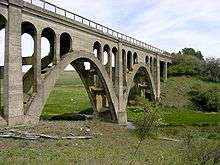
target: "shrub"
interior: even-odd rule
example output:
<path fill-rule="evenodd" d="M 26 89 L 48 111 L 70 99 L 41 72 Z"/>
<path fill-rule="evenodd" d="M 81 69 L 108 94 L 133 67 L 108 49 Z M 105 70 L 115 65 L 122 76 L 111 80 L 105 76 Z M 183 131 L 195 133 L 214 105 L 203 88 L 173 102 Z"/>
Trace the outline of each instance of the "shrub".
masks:
<path fill-rule="evenodd" d="M 178 76 L 181 75 L 199 75 L 201 72 L 202 67 L 204 62 L 198 58 L 194 56 L 188 55 L 176 55 L 176 56 L 173 61 L 173 64 L 170 68 L 169 66 L 168 73 L 170 75 Z"/>
<path fill-rule="evenodd" d="M 195 164 L 202 165 L 210 165 L 219 164 L 220 158 L 220 150 L 218 141 L 217 143 L 208 140 L 208 139 L 201 137 L 200 136 L 198 130 L 192 130 L 187 132 L 186 132 L 185 136 L 183 139 L 183 145 L 181 150 L 183 155 L 184 161 L 183 159 L 183 164 L 188 164 L 197 165 Z"/>
<path fill-rule="evenodd" d="M 134 84 L 136 85 L 132 88 L 131 89 L 129 95 L 128 100 L 135 100 L 137 96 L 140 96 L 141 92 L 139 86 L 138 88 L 138 84 Z"/>
<path fill-rule="evenodd" d="M 206 59 L 205 63 L 202 69 L 202 77 L 208 80 L 216 82 L 220 82 L 220 58 L 217 59 L 213 58 L 209 58 L 207 59 Z"/>
<path fill-rule="evenodd" d="M 159 109 L 158 105 L 152 102 L 150 102 L 144 98 L 142 97 L 137 97 L 136 100 L 138 106 L 142 109 L 142 114 L 141 112 L 138 118 L 137 118 L 135 122 L 136 130 L 136 134 L 140 141 L 144 140 L 147 137 L 153 134 L 154 131 L 156 130 L 160 123 Z M 140 112 L 140 109 L 139 110 Z"/>
<path fill-rule="evenodd" d="M 159 110 L 158 106 L 154 103 L 150 102 L 144 98 L 140 97 L 136 97 L 137 108 L 139 112 L 141 112 L 134 122 L 136 128 L 135 133 L 138 139 L 138 144 L 136 148 L 135 146 L 135 150 L 133 156 L 134 157 L 136 156 L 141 144 L 147 137 L 152 136 L 155 131 L 157 131 L 157 127 L 159 126 L 161 120 L 159 116 L 158 110 Z M 131 160 L 130 165 L 134 163 Z"/>
<path fill-rule="evenodd" d="M 212 87 L 203 87 L 200 85 L 196 85 L 198 86 L 194 86 L 193 89 L 189 92 L 190 98 L 191 101 L 197 110 L 209 112 L 220 112 L 220 88 L 217 87 L 217 85 Z"/>

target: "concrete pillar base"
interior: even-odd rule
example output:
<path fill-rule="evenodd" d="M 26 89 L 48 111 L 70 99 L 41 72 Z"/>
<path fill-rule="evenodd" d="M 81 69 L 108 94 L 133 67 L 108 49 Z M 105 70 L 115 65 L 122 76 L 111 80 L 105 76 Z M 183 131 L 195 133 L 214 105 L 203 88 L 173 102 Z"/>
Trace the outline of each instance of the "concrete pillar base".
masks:
<path fill-rule="evenodd" d="M 127 112 L 125 111 L 123 112 L 118 112 L 118 124 L 121 125 L 127 125 Z"/>
<path fill-rule="evenodd" d="M 0 127 L 8 126 L 7 125 L 7 121 L 0 116 Z"/>
<path fill-rule="evenodd" d="M 30 125 L 29 124 L 33 125 L 37 125 L 38 124 L 40 119 L 38 117 L 34 116 L 32 116 L 26 115 L 25 118 L 25 124 L 28 125 L 26 124 Z"/>
<path fill-rule="evenodd" d="M 25 117 L 23 114 L 22 116 L 10 117 L 7 122 L 8 124 L 8 126 L 22 125 L 25 123 Z"/>

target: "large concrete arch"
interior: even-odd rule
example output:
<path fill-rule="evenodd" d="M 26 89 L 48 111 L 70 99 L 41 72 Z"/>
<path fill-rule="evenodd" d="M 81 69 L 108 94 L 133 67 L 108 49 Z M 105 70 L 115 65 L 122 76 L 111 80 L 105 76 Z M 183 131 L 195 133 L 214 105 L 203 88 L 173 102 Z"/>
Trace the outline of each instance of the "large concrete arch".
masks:
<path fill-rule="evenodd" d="M 156 90 L 154 82 L 153 77 L 150 71 L 149 65 L 144 63 L 138 63 L 133 66 L 133 70 L 131 74 L 128 75 L 128 81 L 127 88 L 124 95 L 124 108 L 126 108 L 128 101 L 129 94 L 134 82 L 133 83 L 136 74 L 137 74 L 140 69 L 144 69 L 143 70 L 145 73 L 146 79 L 149 86 L 149 90 L 152 92 L 150 92 L 151 94 L 151 98 L 154 100 L 156 100 Z"/>
<path fill-rule="evenodd" d="M 39 119 L 44 105 L 49 95 L 51 90 L 53 89 L 55 82 L 59 77 L 60 73 L 65 69 L 67 65 L 71 64 L 74 65 L 74 61 L 81 60 L 85 59 L 93 64 L 94 64 L 95 68 L 97 71 L 99 77 L 103 84 L 107 97 L 112 104 L 114 112 L 115 118 L 117 120 L 118 103 L 116 95 L 112 84 L 107 72 L 105 68 L 97 58 L 92 53 L 88 53 L 83 51 L 74 51 L 65 55 L 60 59 L 60 63 L 55 66 L 42 82 L 42 84 L 40 90 L 35 97 L 32 102 L 32 103 L 27 111 L 26 113 L 25 111 L 27 122 L 36 123 L 37 123 Z M 88 87 L 86 86 L 85 86 L 87 90 L 88 93 Z M 94 106 L 93 102 L 92 105 Z"/>

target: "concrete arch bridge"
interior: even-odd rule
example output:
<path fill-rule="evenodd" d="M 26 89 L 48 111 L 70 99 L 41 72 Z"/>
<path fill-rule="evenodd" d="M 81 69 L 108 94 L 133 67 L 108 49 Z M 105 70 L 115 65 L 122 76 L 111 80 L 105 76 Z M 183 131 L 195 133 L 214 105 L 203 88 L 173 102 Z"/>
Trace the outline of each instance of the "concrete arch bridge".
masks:
<path fill-rule="evenodd" d="M 121 124 L 126 124 L 127 120 L 126 107 L 130 90 L 135 84 L 139 87 L 143 96 L 148 97 L 153 100 L 159 100 L 160 96 L 160 82 L 162 78 L 165 82 L 167 78 L 167 64 L 171 62 L 172 58 L 169 53 L 106 27 L 42 0 L 31 0 L 27 1 L 19 0 L 0 0 L 0 30 L 5 29 L 5 54 L 3 58 L 4 64 L 0 67 L 1 89 L 1 105 L 0 126 L 5 125 L 9 125 L 26 124 L 30 123 L 34 124 L 38 123 L 43 107 L 61 72 L 70 64 L 74 67 L 80 76 L 87 92 L 94 111 L 97 115 L 107 117 Z M 26 33 L 32 37 L 34 44 L 34 49 L 33 53 L 22 57 L 21 40 L 21 36 Z M 41 37 L 46 38 L 50 44 L 50 50 L 47 56 L 42 57 L 41 52 Z M 29 65 L 29 70 L 24 73 L 21 68 Z"/>

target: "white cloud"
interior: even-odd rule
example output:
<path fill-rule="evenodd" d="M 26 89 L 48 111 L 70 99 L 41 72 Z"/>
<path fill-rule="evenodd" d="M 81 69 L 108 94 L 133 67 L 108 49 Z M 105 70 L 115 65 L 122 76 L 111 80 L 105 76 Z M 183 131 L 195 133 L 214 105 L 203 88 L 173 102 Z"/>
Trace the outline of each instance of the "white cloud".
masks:
<path fill-rule="evenodd" d="M 108 1 L 104 0 L 90 1 L 86 0 L 76 1 L 72 1 L 54 0 L 56 4 L 65 8 L 69 9 L 89 18 L 102 23 L 132 36 L 136 38 L 170 51 L 178 51 L 183 48 L 191 46 L 202 51 L 206 57 L 213 56 L 220 57 L 219 41 L 218 36 L 220 36 L 220 0 L 212 0 L 208 1 L 204 0 L 180 0 L 176 1 L 170 0 L 151 0 L 147 1 L 143 0 L 139 0 L 133 1 L 134 0 L 122 1 L 112 0 Z"/>
<path fill-rule="evenodd" d="M 125 1 L 111 0 L 108 1 L 104 0 L 88 1 L 90 0 L 82 0 L 78 1 L 74 0 L 71 1 L 67 0 L 48 0 L 48 1 L 68 10 L 108 26 L 119 31 L 158 47 L 170 51 L 178 51 L 185 47 L 192 47 L 196 49 L 201 50 L 206 57 L 214 56 L 220 57 L 220 0 L 180 0 L 176 1 L 172 0 L 129 0 Z M 4 52 L 3 44 L 2 31 L 0 34 L 0 53 L 1 59 Z"/>

